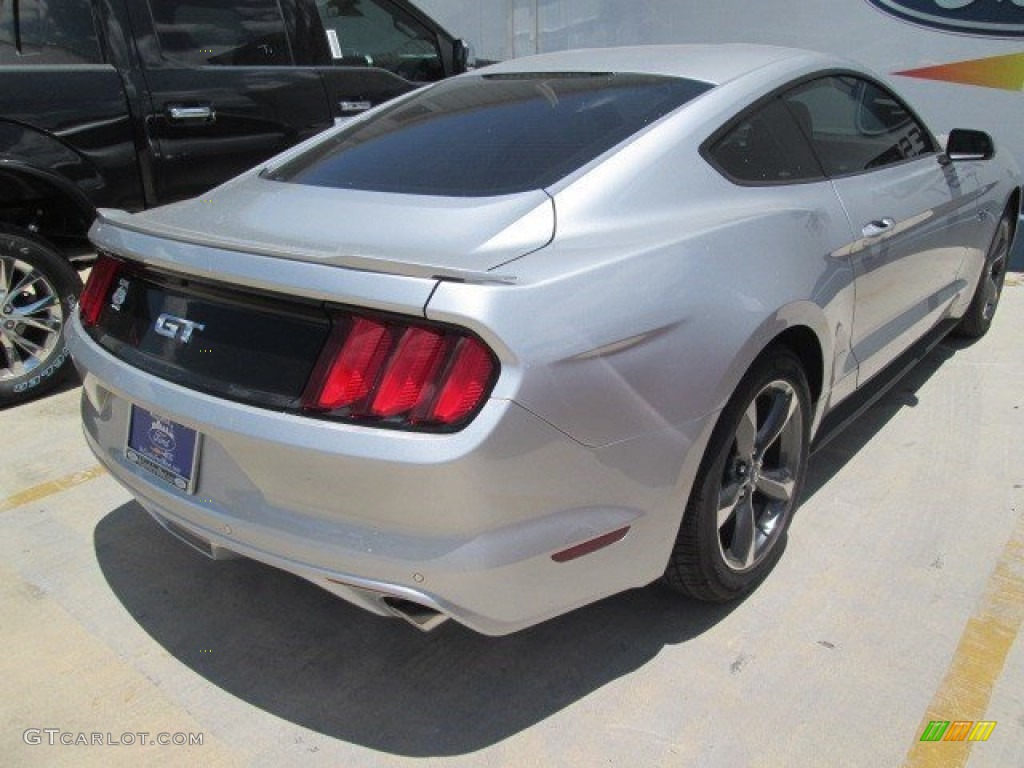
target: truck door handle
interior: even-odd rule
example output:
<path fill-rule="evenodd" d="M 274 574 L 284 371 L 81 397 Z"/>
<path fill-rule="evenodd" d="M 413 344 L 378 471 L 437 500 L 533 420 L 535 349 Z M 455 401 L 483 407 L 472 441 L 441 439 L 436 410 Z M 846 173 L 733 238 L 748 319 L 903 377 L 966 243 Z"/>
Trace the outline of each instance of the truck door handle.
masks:
<path fill-rule="evenodd" d="M 868 223 L 863 227 L 862 232 L 863 236 L 867 238 L 871 238 L 879 236 L 893 229 L 895 225 L 895 220 L 891 218 L 884 218 L 879 220 L 874 220 Z"/>
<path fill-rule="evenodd" d="M 216 117 L 216 113 L 212 106 L 208 105 L 198 105 L 190 106 L 171 104 L 166 106 L 166 112 L 170 120 L 176 122 L 192 122 L 211 123 L 215 121 Z"/>

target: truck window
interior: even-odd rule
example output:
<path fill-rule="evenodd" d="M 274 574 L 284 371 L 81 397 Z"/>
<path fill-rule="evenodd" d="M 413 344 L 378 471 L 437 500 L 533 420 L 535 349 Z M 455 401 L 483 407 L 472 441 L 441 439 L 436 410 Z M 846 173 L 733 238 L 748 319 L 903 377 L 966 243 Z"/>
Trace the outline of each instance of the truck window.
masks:
<path fill-rule="evenodd" d="M 188 65 L 257 66 L 292 64 L 292 56 L 287 39 L 283 17 L 277 0 L 233 0 L 229 4 L 219 0 L 148 0 L 161 52 L 164 58 Z"/>
<path fill-rule="evenodd" d="M 408 80 L 421 82 L 441 80 L 445 75 L 435 33 L 404 11 L 387 3 L 376 0 L 315 0 L 325 30 L 333 59 L 340 65 L 379 67 L 390 71 Z"/>
<path fill-rule="evenodd" d="M 40 65 L 45 64 L 89 64 L 102 62 L 92 11 L 88 0 L 0 0 L 0 64 Z"/>

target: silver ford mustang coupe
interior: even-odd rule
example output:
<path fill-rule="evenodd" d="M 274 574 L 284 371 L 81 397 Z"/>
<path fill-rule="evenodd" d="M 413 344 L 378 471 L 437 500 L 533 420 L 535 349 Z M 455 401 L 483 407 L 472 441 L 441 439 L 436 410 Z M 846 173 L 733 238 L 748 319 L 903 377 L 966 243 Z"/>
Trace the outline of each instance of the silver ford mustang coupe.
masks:
<path fill-rule="evenodd" d="M 810 448 L 851 415 L 919 345 L 948 331 L 979 338 L 992 323 L 1021 206 L 1021 174 L 986 133 L 959 128 L 940 141 L 887 85 L 847 61 L 799 50 L 739 45 L 613 49 L 550 54 L 496 65 L 416 91 L 317 137 L 197 199 L 134 215 L 104 210 L 90 233 L 100 254 L 69 330 L 69 347 L 82 374 L 85 438 L 102 463 L 167 530 L 210 557 L 244 556 L 292 572 L 376 614 L 399 616 L 426 630 L 451 618 L 480 633 L 503 635 L 657 578 L 689 596 L 721 602 L 750 592 L 776 564 L 800 494 Z"/>

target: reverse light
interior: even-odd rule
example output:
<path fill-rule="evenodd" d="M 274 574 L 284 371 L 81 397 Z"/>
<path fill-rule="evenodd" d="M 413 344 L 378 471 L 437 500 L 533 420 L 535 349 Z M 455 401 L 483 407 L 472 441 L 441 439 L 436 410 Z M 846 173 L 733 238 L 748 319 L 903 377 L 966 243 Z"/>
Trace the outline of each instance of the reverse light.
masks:
<path fill-rule="evenodd" d="M 84 289 L 79 300 L 80 317 L 83 326 L 87 328 L 95 325 L 99 320 L 105 304 L 105 300 L 114 281 L 123 266 L 123 262 L 104 254 L 100 254 L 93 265 Z"/>
<path fill-rule="evenodd" d="M 410 322 L 398 319 L 338 313 L 334 318 L 334 328 L 309 381 L 302 399 L 303 409 L 339 419 L 399 428 L 451 430 L 462 426 L 481 406 L 496 378 L 497 363 L 492 353 L 481 341 L 458 329 Z"/>

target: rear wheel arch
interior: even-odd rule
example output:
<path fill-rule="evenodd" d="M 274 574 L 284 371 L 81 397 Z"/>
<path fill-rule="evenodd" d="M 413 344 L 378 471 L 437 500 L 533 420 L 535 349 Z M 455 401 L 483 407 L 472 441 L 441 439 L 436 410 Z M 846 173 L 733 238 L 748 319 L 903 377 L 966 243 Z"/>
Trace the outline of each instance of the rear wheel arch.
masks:
<path fill-rule="evenodd" d="M 832 330 L 832 320 L 819 305 L 809 300 L 788 303 L 763 319 L 747 334 L 739 352 L 732 354 L 725 364 L 716 385 L 717 403 L 715 410 L 719 412 L 733 395 L 742 380 L 761 359 L 775 350 L 783 348 L 793 353 L 801 365 L 807 378 L 812 409 L 812 422 L 816 426 L 822 414 L 822 407 L 828 400 L 832 385 L 837 349 L 842 349 L 843 340 Z"/>
<path fill-rule="evenodd" d="M 761 359 L 782 348 L 792 352 L 799 361 L 807 379 L 812 406 L 816 411 L 831 387 L 832 366 L 837 340 L 830 332 L 830 320 L 818 305 L 809 301 L 802 301 L 783 306 L 763 323 L 747 342 L 745 359 L 738 360 L 739 365 L 731 370 L 731 381 L 723 382 L 722 405 L 732 395 L 742 379 Z"/>
<path fill-rule="evenodd" d="M 787 348 L 794 353 L 801 363 L 809 388 L 812 404 L 818 403 L 822 394 L 825 374 L 824 355 L 821 342 L 818 336 L 808 325 L 797 325 L 789 328 L 777 335 L 766 347 L 763 355 L 773 348 L 780 346 Z"/>
<path fill-rule="evenodd" d="M 0 224 L 43 237 L 68 258 L 88 250 L 88 230 L 96 215 L 96 209 L 81 190 L 68 180 L 49 171 L 18 162 L 5 162 L 0 165 Z"/>

